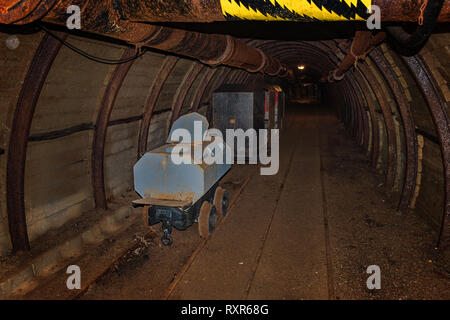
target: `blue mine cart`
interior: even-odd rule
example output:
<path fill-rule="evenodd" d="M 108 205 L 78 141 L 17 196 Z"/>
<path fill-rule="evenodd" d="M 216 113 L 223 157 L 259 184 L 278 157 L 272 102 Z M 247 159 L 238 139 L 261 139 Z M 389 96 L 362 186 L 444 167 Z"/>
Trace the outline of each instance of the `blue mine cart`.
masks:
<path fill-rule="evenodd" d="M 216 224 L 226 213 L 228 205 L 228 193 L 218 185 L 219 180 L 227 173 L 231 166 L 230 164 L 206 164 L 202 161 L 194 161 L 194 148 L 201 150 L 203 154 L 215 151 L 209 147 L 211 142 L 203 142 L 204 137 L 209 126 L 207 119 L 198 113 L 190 113 L 179 118 L 173 125 L 165 144 L 145 154 L 141 158 L 134 166 L 134 184 L 135 190 L 142 198 L 132 202 L 136 206 L 144 207 L 145 218 L 150 226 L 162 222 L 163 235 L 161 240 L 164 245 L 169 246 L 174 242 L 171 236 L 172 226 L 179 230 L 184 230 L 191 226 L 194 222 L 198 222 L 199 236 L 208 237 L 213 231 Z M 191 150 L 190 154 L 182 153 L 183 159 L 187 160 L 180 164 L 173 163 L 171 155 L 176 146 L 182 146 Z M 192 138 L 190 142 L 172 140 L 172 133 L 178 129 L 186 129 Z M 194 131 L 194 121 L 201 125 L 202 131 Z"/>

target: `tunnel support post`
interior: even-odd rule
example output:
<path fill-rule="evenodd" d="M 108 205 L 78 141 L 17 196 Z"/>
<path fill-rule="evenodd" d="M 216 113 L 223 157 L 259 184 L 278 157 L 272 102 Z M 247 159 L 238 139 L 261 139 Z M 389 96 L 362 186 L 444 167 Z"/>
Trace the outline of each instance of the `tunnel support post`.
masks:
<path fill-rule="evenodd" d="M 450 247 L 450 122 L 447 110 L 448 107 L 432 75 L 420 57 L 416 55 L 411 57 L 402 57 L 421 90 L 427 102 L 428 107 L 436 128 L 440 144 L 443 161 L 445 178 L 445 200 L 441 229 L 438 242 L 438 246 L 442 249 Z"/>
<path fill-rule="evenodd" d="M 27 144 L 35 109 L 45 81 L 52 65 L 61 47 L 61 42 L 48 35 L 45 34 L 34 56 L 21 89 L 15 111 L 11 129 L 8 152 L 6 181 L 7 205 L 9 229 L 13 252 L 29 250 L 30 248 L 26 219 L 24 189 L 25 169 L 27 150 Z M 65 38 L 64 33 L 58 36 Z"/>
<path fill-rule="evenodd" d="M 414 119 L 406 96 L 399 82 L 390 65 L 380 50 L 378 49 L 372 51 L 371 56 L 380 68 L 381 71 L 384 75 L 397 101 L 402 119 L 404 132 L 406 141 L 406 167 L 405 180 L 398 208 L 405 213 L 408 209 L 412 200 L 416 184 L 417 172 L 417 137 L 415 131 Z"/>
<path fill-rule="evenodd" d="M 102 99 L 96 122 L 92 147 L 92 182 L 95 204 L 96 208 L 107 209 L 107 202 L 105 186 L 104 169 L 104 158 L 106 139 L 108 124 L 117 96 L 125 78 L 132 65 L 135 60 L 117 65 L 108 83 Z M 121 59 L 127 59 L 135 56 L 136 52 L 134 48 L 127 48 L 123 53 Z"/>

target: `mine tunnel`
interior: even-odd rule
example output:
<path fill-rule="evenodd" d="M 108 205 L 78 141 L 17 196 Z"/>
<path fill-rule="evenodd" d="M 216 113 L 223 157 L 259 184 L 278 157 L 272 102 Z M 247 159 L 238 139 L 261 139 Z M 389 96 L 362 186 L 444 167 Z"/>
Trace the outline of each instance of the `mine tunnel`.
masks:
<path fill-rule="evenodd" d="M 201 0 L 160 1 L 0 0 L 0 168 L 0 299 L 450 299 L 450 129 L 449 112 L 450 0 L 273 1 Z M 152 163 L 157 150 L 166 149 L 171 128 L 193 117 L 212 128 L 239 127 L 244 119 L 256 117 L 245 129 L 276 131 L 269 143 L 275 173 L 261 174 L 268 164 L 259 162 L 231 163 L 222 174 L 217 174 L 224 164 L 178 166 L 176 175 L 165 181 L 168 163 Z M 73 290 L 67 285 L 69 265 L 81 270 L 81 283 Z M 166 199 L 149 191 L 181 184 L 188 192 L 174 192 Z M 381 273 L 381 288 L 368 286 L 368 278 L 375 269 Z M 137 181 L 149 187 L 138 195 Z"/>

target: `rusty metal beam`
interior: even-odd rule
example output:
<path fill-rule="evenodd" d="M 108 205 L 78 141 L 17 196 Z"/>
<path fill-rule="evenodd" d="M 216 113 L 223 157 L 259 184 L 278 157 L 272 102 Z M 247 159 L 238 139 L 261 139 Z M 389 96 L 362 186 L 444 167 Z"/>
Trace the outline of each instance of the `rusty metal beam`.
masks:
<path fill-rule="evenodd" d="M 438 245 L 440 249 L 450 248 L 450 119 L 447 111 L 448 106 L 433 76 L 428 69 L 422 59 L 418 56 L 402 57 L 415 79 L 425 98 L 437 132 L 440 144 L 445 176 L 445 199 L 443 216 Z"/>
<path fill-rule="evenodd" d="M 123 20 L 135 22 L 202 22 L 223 21 L 227 19 L 222 10 L 222 0 L 167 0 L 163 1 L 145 0 L 130 1 L 126 0 L 105 1 L 67 0 L 3 0 L 0 4 L 0 11 L 5 17 L 0 18 L 0 23 L 20 23 L 27 18 L 26 23 L 32 22 L 48 14 L 60 13 L 71 4 L 78 5 L 85 10 L 100 7 L 95 3 L 99 3 L 110 12 Z M 420 12 L 421 2 L 408 0 L 372 0 L 372 4 L 381 7 L 381 20 L 385 22 L 389 21 L 408 22 L 417 22 Z M 266 16 L 266 20 L 272 20 L 278 16 L 294 21 L 314 21 L 304 17 L 304 12 L 296 7 L 290 7 L 287 3 L 286 13 L 290 13 L 288 17 L 283 16 L 283 9 L 277 9 Z M 246 6 L 251 6 L 252 10 L 266 11 L 270 9 L 270 1 L 250 0 L 246 2 Z M 446 0 L 438 18 L 438 22 L 450 22 L 450 1 Z M 342 1 L 334 0 L 336 4 L 328 0 L 326 10 L 332 10 L 333 6 L 342 5 Z M 246 15 L 240 18 L 251 19 L 259 19 L 251 16 Z M 102 11 L 90 11 L 100 17 Z M 336 15 L 327 19 L 333 20 L 338 19 Z M 339 18 L 345 21 L 352 21 L 354 20 Z"/>
<path fill-rule="evenodd" d="M 35 109 L 45 81 L 52 65 L 61 47 L 61 43 L 50 36 L 45 35 L 40 44 L 34 56 L 24 81 L 17 103 L 12 124 L 8 151 L 6 180 L 7 206 L 9 229 L 12 246 L 14 252 L 30 249 L 26 220 L 24 190 L 25 169 L 27 149 L 27 144 Z M 65 37 L 62 33 L 61 37 Z"/>
<path fill-rule="evenodd" d="M 61 0 L 52 6 L 51 10 L 43 17 L 42 21 L 66 27 L 66 10 L 69 5 L 78 5 L 82 8 L 83 16 L 83 31 L 102 35 L 121 40 L 140 47 L 149 47 L 196 59 L 206 64 L 213 65 L 225 65 L 243 69 L 249 72 L 259 72 L 274 76 L 286 74 L 286 69 L 279 61 L 268 56 L 260 50 L 249 46 L 240 40 L 227 35 L 202 33 L 143 23 L 138 23 L 124 20 L 120 11 L 112 1 L 105 1 Z M 42 5 L 51 0 L 42 0 Z"/>
<path fill-rule="evenodd" d="M 396 168 L 397 168 L 397 152 L 396 154 L 397 144 L 396 135 L 394 125 L 391 109 L 386 99 L 385 94 L 381 89 L 380 85 L 378 81 L 369 66 L 364 63 L 360 63 L 358 67 L 372 89 L 380 106 L 384 120 L 385 127 L 386 127 L 388 147 L 388 168 L 386 178 L 386 186 L 393 187 L 395 179 L 398 175 Z"/>
<path fill-rule="evenodd" d="M 373 0 L 373 4 L 379 6 L 381 9 L 381 20 L 387 22 L 417 22 L 419 18 L 421 10 L 422 1 L 402 0 Z M 450 1 L 446 0 L 444 4 L 438 17 L 437 22 L 450 22 Z"/>
<path fill-rule="evenodd" d="M 387 82 L 391 88 L 397 102 L 402 119 L 404 132 L 406 141 L 406 166 L 405 181 L 403 187 L 401 198 L 398 208 L 403 212 L 406 212 L 409 207 L 415 190 L 417 174 L 417 151 L 417 136 L 416 136 L 414 120 L 409 103 L 402 87 L 390 64 L 381 52 L 377 49 L 371 52 L 371 56 L 374 61 L 379 67 Z"/>
<path fill-rule="evenodd" d="M 383 32 L 374 35 L 369 31 L 357 31 L 353 40 L 351 44 L 347 54 L 338 67 L 333 71 L 331 73 L 333 77 L 333 80 L 341 80 L 349 69 L 358 62 L 359 59 L 364 59 L 366 55 L 386 38 L 386 34 Z"/>
<path fill-rule="evenodd" d="M 350 76 L 349 81 L 353 89 L 352 91 L 354 95 L 358 107 L 357 109 L 359 121 L 359 129 L 357 133 L 357 142 L 364 147 L 366 151 L 368 147 L 368 121 L 365 106 L 367 106 L 367 101 L 366 103 L 365 97 L 358 82 L 356 81 L 354 77 Z"/>
<path fill-rule="evenodd" d="M 207 70 L 203 76 L 201 80 L 193 101 L 192 112 L 197 112 L 199 108 L 200 103 L 207 86 L 213 77 L 217 70 L 218 69 L 212 68 L 208 70 Z"/>
<path fill-rule="evenodd" d="M 135 60 L 130 61 L 116 66 L 114 71 L 108 83 L 102 99 L 101 105 L 98 114 L 94 134 L 92 149 L 92 182 L 95 204 L 96 208 L 107 209 L 107 202 L 104 175 L 104 153 L 109 119 L 115 103 L 116 98 L 126 76 L 132 65 Z M 122 55 L 121 59 L 127 59 L 132 57 L 136 54 L 135 50 L 131 48 L 127 48 Z"/>
<path fill-rule="evenodd" d="M 372 129 L 372 140 L 371 163 L 372 167 L 376 167 L 377 163 L 379 148 L 380 147 L 379 143 L 379 129 L 375 104 L 370 94 L 372 90 L 370 86 L 367 83 L 366 79 L 362 77 L 360 72 L 356 71 L 354 74 L 358 82 L 362 88 L 362 92 L 366 95 L 366 99 L 371 117 Z"/>
<path fill-rule="evenodd" d="M 138 159 L 147 151 L 147 147 L 148 137 L 153 111 L 156 105 L 157 100 L 162 89 L 170 73 L 173 69 L 179 59 L 174 56 L 168 56 L 163 63 L 149 91 L 148 96 L 144 105 L 143 116 L 139 132 L 138 153 Z"/>
<path fill-rule="evenodd" d="M 195 63 L 187 72 L 185 77 L 181 83 L 173 99 L 172 108 L 171 106 L 172 113 L 170 123 L 170 128 L 172 125 L 179 116 L 185 99 L 187 94 L 201 70 L 202 70 L 203 66 L 202 64 Z"/>

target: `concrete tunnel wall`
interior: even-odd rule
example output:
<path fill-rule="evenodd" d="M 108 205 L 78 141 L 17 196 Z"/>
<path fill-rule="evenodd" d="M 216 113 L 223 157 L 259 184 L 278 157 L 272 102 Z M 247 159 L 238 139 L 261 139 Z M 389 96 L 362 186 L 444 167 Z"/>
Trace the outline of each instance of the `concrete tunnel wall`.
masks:
<path fill-rule="evenodd" d="M 107 126 L 104 150 L 104 181 L 106 198 L 109 202 L 132 190 L 132 167 L 137 158 L 143 119 L 146 113 L 151 115 L 146 151 L 165 142 L 171 118 L 195 110 L 207 115 L 213 91 L 223 83 L 244 83 L 261 76 L 236 69 L 221 67 L 212 68 L 193 60 L 148 51 L 140 58 L 131 63 L 121 82 L 117 81 L 117 70 L 125 65 L 106 65 L 91 61 L 62 46 L 57 52 L 38 96 L 29 134 L 24 130 L 28 140 L 23 190 L 27 225 L 31 245 L 50 230 L 56 230 L 79 216 L 99 213 L 91 210 L 95 207 L 92 166 L 94 137 L 101 115 L 106 115 Z M 444 233 L 449 230 L 448 220 L 443 223 L 446 197 L 445 163 L 442 152 L 444 144 L 440 144 L 438 130 L 450 130 L 434 123 L 427 102 L 415 77 L 408 69 L 404 61 L 393 51 L 385 45 L 370 54 L 357 70 L 350 71 L 342 81 L 321 86 L 327 103 L 335 107 L 338 115 L 359 144 L 365 148 L 372 165 L 387 177 L 386 191 L 395 202 L 401 202 L 407 195 L 404 182 L 409 161 L 406 143 L 419 135 L 423 137 L 423 150 L 420 141 L 416 157 L 418 178 L 413 177 L 412 196 L 406 200 L 409 207 L 415 207 L 415 212 L 423 216 L 438 230 L 443 226 Z M 0 67 L 2 74 L 0 81 L 0 149 L 0 191 L 0 256 L 10 253 L 12 248 L 8 223 L 7 171 L 10 149 L 11 129 L 17 116 L 16 109 L 21 96 L 28 93 L 21 90 L 34 63 L 46 61 L 35 54 L 39 46 L 50 38 L 40 32 L 30 35 L 17 35 L 21 45 L 13 51 L 4 45 L 9 34 L 0 33 Z M 300 62 L 309 66 L 318 73 L 324 73 L 335 68 L 348 51 L 349 41 L 344 39 L 312 42 L 252 40 L 248 43 L 294 67 Z M 450 44 L 448 33 L 432 36 L 418 56 L 430 73 L 444 105 L 448 120 Z M 69 35 L 67 41 L 94 55 L 118 60 L 129 48 L 111 43 Z M 405 135 L 402 103 L 406 103 L 412 115 L 414 136 Z M 115 100 L 104 100 L 110 89 L 118 94 Z M 399 85 L 406 100 L 401 102 L 396 90 Z M 393 71 L 394 79 L 387 76 L 388 69 Z M 380 59 L 386 64 L 380 67 Z"/>

